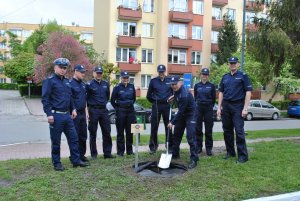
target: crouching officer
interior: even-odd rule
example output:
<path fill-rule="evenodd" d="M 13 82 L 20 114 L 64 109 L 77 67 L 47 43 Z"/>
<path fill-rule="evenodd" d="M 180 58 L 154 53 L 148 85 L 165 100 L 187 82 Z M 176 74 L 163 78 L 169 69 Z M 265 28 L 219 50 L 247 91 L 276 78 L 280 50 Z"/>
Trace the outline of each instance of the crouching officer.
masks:
<path fill-rule="evenodd" d="M 248 161 L 248 154 L 246 144 L 244 128 L 244 118 L 247 114 L 247 110 L 251 96 L 252 86 L 249 79 L 248 75 L 242 72 L 238 71 L 239 64 L 238 62 L 238 58 L 232 56 L 229 60 L 229 64 L 230 72 L 223 76 L 219 86 L 219 97 L 217 114 L 218 116 L 222 115 L 222 120 L 224 135 L 225 144 L 227 153 L 224 158 L 225 159 L 236 156 L 235 148 L 234 143 L 234 128 L 236 135 L 236 143 L 238 155 L 237 163 L 244 163 Z"/>
<path fill-rule="evenodd" d="M 115 158 L 111 153 L 112 149 L 111 128 L 108 112 L 106 105 L 109 99 L 110 95 L 110 87 L 108 82 L 103 80 L 103 69 L 100 65 L 94 68 L 93 75 L 94 79 L 88 82 L 86 87 L 87 91 L 87 101 L 89 117 L 89 123 L 88 127 L 90 135 L 90 147 L 91 155 L 92 159 L 96 159 L 98 154 L 96 144 L 98 122 L 100 125 L 102 133 L 103 147 L 104 158 Z"/>
<path fill-rule="evenodd" d="M 160 64 L 157 68 L 158 76 L 152 79 L 151 80 L 148 88 L 147 95 L 147 99 L 152 103 L 151 128 L 151 132 L 149 144 L 150 154 L 151 154 L 155 153 L 158 147 L 158 140 L 157 138 L 158 128 L 161 116 L 163 117 L 164 124 L 165 128 L 165 138 L 167 141 L 168 132 L 168 128 L 167 128 L 169 121 L 169 116 L 170 106 L 167 101 L 170 96 L 172 96 L 172 90 L 169 85 L 169 79 L 166 75 L 166 68 L 164 65 Z M 172 133 L 170 131 L 169 143 L 170 147 L 172 147 L 173 141 Z"/>
<path fill-rule="evenodd" d="M 60 160 L 60 151 L 61 135 L 63 131 L 66 136 L 71 154 L 70 159 L 73 164 L 73 167 L 77 167 L 79 166 L 84 167 L 88 165 L 88 164 L 80 160 L 80 154 L 78 148 L 78 139 L 72 118 L 73 119 L 77 117 L 76 109 L 71 96 L 72 95 L 71 86 L 68 80 L 64 77 L 70 64 L 69 60 L 64 58 L 59 58 L 54 61 L 54 74 L 48 78 L 43 81 L 42 92 L 42 101 L 44 112 L 46 113 L 50 129 L 51 144 L 52 152 L 52 161 L 55 171 L 63 171 L 64 168 Z M 71 116 L 70 115 L 70 110 L 72 111 Z"/>
<path fill-rule="evenodd" d="M 129 76 L 128 72 L 124 71 L 125 72 L 121 72 L 121 83 L 114 87 L 111 98 L 111 105 L 115 108 L 116 114 L 117 141 L 117 156 L 123 156 L 125 151 L 124 134 L 124 129 L 126 133 L 126 151 L 127 155 L 133 155 L 132 143 L 133 145 L 133 137 L 131 133 L 131 124 L 136 122 L 135 110 L 134 109 L 134 104 L 136 100 L 136 94 L 134 85 L 129 83 Z"/>
<path fill-rule="evenodd" d="M 88 160 L 85 156 L 86 150 L 87 130 L 86 115 L 86 86 L 84 82 L 82 81 L 85 75 L 86 70 L 83 65 L 77 64 L 74 68 L 74 75 L 70 82 L 72 90 L 72 97 L 74 101 L 75 107 L 77 110 L 77 115 L 75 119 L 73 120 L 78 137 L 79 143 L 79 147 L 80 157 L 82 161 L 87 162 L 88 162 Z"/>
<path fill-rule="evenodd" d="M 212 156 L 213 141 L 212 132 L 214 122 L 213 121 L 213 109 L 216 99 L 216 94 L 215 85 L 210 83 L 208 80 L 209 74 L 209 69 L 205 68 L 204 67 L 201 71 L 201 81 L 194 86 L 194 93 L 196 105 L 196 118 L 197 124 L 196 129 L 197 145 L 199 150 L 198 153 L 202 153 L 203 141 L 203 123 L 204 121 L 205 129 L 205 143 L 206 153 L 208 156 Z"/>
<path fill-rule="evenodd" d="M 173 156 L 173 158 L 179 158 L 180 145 L 185 128 L 186 130 L 186 135 L 190 149 L 190 161 L 188 167 L 190 169 L 195 168 L 197 165 L 198 158 L 196 138 L 196 126 L 195 117 L 194 113 L 196 108 L 193 96 L 183 85 L 182 81 L 180 81 L 180 76 L 172 76 L 170 83 L 172 88 L 174 92 L 174 96 L 170 97 L 169 101 L 172 101 L 173 98 L 178 107 L 178 111 L 174 117 L 168 125 L 171 130 L 174 124 L 175 125 L 174 132 Z"/>

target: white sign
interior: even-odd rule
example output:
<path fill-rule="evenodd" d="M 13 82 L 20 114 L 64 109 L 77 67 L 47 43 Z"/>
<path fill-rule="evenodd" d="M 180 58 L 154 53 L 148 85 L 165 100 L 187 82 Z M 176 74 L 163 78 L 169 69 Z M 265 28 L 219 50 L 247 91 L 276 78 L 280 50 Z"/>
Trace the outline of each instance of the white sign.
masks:
<path fill-rule="evenodd" d="M 135 134 L 142 133 L 143 130 L 144 132 L 144 124 L 131 124 L 131 133 Z"/>

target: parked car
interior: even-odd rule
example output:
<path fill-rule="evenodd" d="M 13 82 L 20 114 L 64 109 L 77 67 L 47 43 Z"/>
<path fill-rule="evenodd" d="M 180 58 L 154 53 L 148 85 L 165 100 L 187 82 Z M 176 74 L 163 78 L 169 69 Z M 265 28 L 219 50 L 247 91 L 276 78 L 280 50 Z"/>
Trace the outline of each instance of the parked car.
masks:
<path fill-rule="evenodd" d="M 279 109 L 278 109 L 269 103 L 263 100 L 250 100 L 250 102 L 248 108 L 248 113 L 246 117 L 247 120 L 249 121 L 256 118 L 263 118 L 276 120 L 280 118 L 280 113 Z"/>
<path fill-rule="evenodd" d="M 291 101 L 288 106 L 287 115 L 290 117 L 300 117 L 300 98 L 299 100 Z"/>
<path fill-rule="evenodd" d="M 135 102 L 134 107 L 135 111 L 138 116 L 138 114 L 145 115 L 146 124 L 147 123 L 151 122 L 151 109 L 147 109 L 136 103 Z M 111 124 L 115 124 L 116 122 L 116 116 L 114 107 L 112 106 L 110 102 L 108 102 L 106 106 L 106 108 L 107 108 L 109 112 L 109 116 Z"/>

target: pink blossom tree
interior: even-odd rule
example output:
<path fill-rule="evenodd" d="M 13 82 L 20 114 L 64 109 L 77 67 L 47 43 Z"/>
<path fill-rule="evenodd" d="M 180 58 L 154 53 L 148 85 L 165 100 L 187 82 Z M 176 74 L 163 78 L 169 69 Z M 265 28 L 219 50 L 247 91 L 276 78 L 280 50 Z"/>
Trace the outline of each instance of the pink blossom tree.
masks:
<path fill-rule="evenodd" d="M 41 81 L 54 72 L 53 66 L 53 61 L 57 58 L 61 57 L 66 58 L 70 60 L 71 66 L 68 70 L 66 77 L 71 78 L 73 73 L 73 69 L 74 65 L 79 64 L 83 65 L 87 69 L 86 76 L 87 80 L 91 78 L 92 74 L 92 69 L 94 65 L 90 62 L 88 57 L 86 53 L 85 47 L 78 42 L 71 34 L 60 32 L 54 32 L 49 35 L 48 41 L 39 46 L 38 51 L 38 55 L 36 55 L 34 69 L 34 79 L 35 83 L 41 83 Z"/>

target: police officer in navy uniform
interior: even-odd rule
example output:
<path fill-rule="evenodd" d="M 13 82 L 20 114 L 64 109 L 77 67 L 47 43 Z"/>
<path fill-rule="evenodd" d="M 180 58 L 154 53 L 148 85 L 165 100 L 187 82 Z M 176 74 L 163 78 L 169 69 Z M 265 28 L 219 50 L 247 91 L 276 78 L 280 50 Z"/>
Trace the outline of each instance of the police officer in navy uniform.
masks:
<path fill-rule="evenodd" d="M 74 101 L 75 106 L 77 110 L 77 115 L 75 119 L 73 119 L 79 142 L 79 148 L 80 156 L 81 160 L 86 162 L 89 160 L 85 157 L 86 149 L 87 132 L 86 111 L 86 86 L 83 80 L 86 70 L 84 66 L 79 64 L 76 64 L 74 68 L 74 75 L 70 82 L 72 90 L 72 97 Z"/>
<path fill-rule="evenodd" d="M 190 169 L 197 167 L 198 155 L 197 151 L 198 151 L 196 139 L 196 130 L 195 111 L 196 107 L 193 95 L 184 87 L 182 82 L 179 76 L 172 76 L 170 83 L 173 90 L 175 92 L 174 95 L 169 98 L 169 102 L 170 101 L 174 100 L 178 107 L 178 111 L 174 117 L 167 126 L 171 129 L 175 124 L 174 131 L 173 157 L 175 159 L 180 157 L 179 153 L 180 149 L 180 145 L 185 128 L 186 130 L 186 135 L 188 143 L 190 147 L 190 161 L 188 167 Z"/>
<path fill-rule="evenodd" d="M 205 143 L 206 153 L 208 156 L 212 156 L 213 140 L 212 134 L 213 124 L 213 109 L 216 99 L 216 92 L 215 85 L 211 83 L 208 81 L 209 73 L 209 69 L 204 67 L 201 71 L 201 81 L 194 86 L 194 93 L 196 105 L 197 110 L 196 111 L 197 126 L 196 127 L 197 145 L 199 150 L 198 153 L 202 153 L 203 141 L 203 130 L 202 132 L 203 123 L 204 121 L 205 129 Z"/>
<path fill-rule="evenodd" d="M 117 139 L 117 156 L 123 156 L 125 151 L 124 129 L 126 133 L 126 151 L 127 155 L 133 155 L 132 143 L 133 145 L 133 136 L 131 132 L 131 124 L 136 122 L 135 110 L 134 109 L 134 104 L 136 100 L 136 94 L 134 85 L 129 83 L 129 75 L 127 71 L 123 71 L 121 74 L 121 83 L 114 87 L 111 98 L 111 105 L 115 108 L 116 112 L 116 117 Z"/>
<path fill-rule="evenodd" d="M 88 128 L 90 135 L 90 147 L 91 155 L 92 159 L 96 159 L 98 154 L 96 143 L 98 123 L 99 123 L 101 128 L 102 134 L 104 159 L 113 158 L 115 157 L 111 154 L 112 148 L 111 127 L 108 112 L 106 105 L 109 99 L 110 95 L 110 86 L 108 82 L 103 80 L 103 69 L 100 65 L 94 68 L 93 75 L 94 79 L 88 82 L 86 86 L 87 94 L 87 101 L 89 117 L 89 121 Z"/>
<path fill-rule="evenodd" d="M 246 144 L 244 128 L 244 119 L 247 114 L 247 110 L 251 96 L 252 86 L 249 78 L 247 74 L 240 71 L 238 71 L 239 64 L 238 62 L 238 58 L 232 56 L 229 60 L 229 64 L 230 72 L 223 76 L 219 86 L 219 94 L 217 115 L 222 116 L 222 120 L 224 135 L 224 137 L 227 153 L 224 158 L 225 159 L 236 156 L 235 148 L 234 143 L 234 128 L 236 135 L 236 143 L 238 155 L 237 163 L 244 163 L 248 161 L 248 154 Z"/>
<path fill-rule="evenodd" d="M 68 79 L 64 77 L 70 64 L 69 60 L 65 58 L 59 58 L 54 61 L 54 73 L 49 77 L 43 81 L 42 92 L 42 101 L 44 112 L 46 113 L 50 129 L 52 161 L 55 171 L 64 171 L 64 168 L 60 160 L 60 151 L 61 135 L 63 131 L 66 136 L 71 154 L 70 159 L 73 164 L 73 167 L 77 167 L 79 166 L 84 167 L 88 165 L 88 164 L 80 160 L 80 155 L 78 147 L 78 139 L 74 124 L 72 119 L 76 118 L 77 115 L 75 106 L 71 96 L 72 96 L 71 86 Z"/>
<path fill-rule="evenodd" d="M 166 68 L 163 64 L 159 64 L 157 68 L 158 76 L 152 79 L 151 80 L 148 88 L 147 95 L 147 99 L 152 103 L 151 124 L 151 134 L 149 143 L 150 153 L 151 154 L 155 153 L 158 147 L 158 141 L 157 136 L 158 128 L 161 116 L 163 117 L 163 122 L 164 120 L 166 139 L 167 137 L 168 130 L 167 126 L 169 122 L 169 116 L 170 106 L 167 101 L 169 97 L 173 94 L 172 90 L 170 87 L 169 83 L 169 79 L 166 75 Z M 170 131 L 169 143 L 170 147 L 172 147 L 173 141 L 172 133 Z"/>

